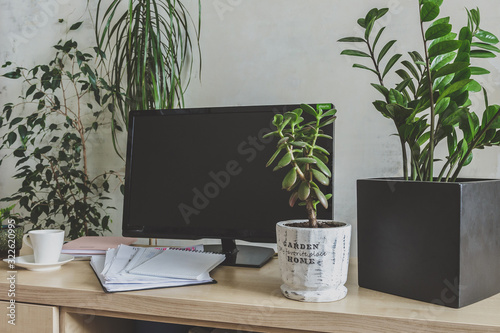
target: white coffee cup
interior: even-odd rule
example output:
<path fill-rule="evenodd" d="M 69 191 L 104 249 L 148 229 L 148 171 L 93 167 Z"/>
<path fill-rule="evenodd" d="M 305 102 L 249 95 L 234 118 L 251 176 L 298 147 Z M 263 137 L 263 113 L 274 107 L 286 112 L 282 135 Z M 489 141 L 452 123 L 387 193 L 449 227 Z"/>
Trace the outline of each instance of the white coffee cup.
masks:
<path fill-rule="evenodd" d="M 64 230 L 32 230 L 23 236 L 23 243 L 32 248 L 34 253 L 34 262 L 42 264 L 53 264 L 58 263 L 64 241 L 65 234 Z"/>

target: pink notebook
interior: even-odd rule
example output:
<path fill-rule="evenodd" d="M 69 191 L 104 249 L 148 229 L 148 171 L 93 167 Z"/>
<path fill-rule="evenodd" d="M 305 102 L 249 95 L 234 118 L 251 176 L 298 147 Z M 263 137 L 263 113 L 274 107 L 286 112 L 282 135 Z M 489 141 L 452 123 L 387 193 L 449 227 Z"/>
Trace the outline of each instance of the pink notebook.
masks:
<path fill-rule="evenodd" d="M 84 236 L 77 239 L 70 241 L 63 245 L 62 253 L 71 254 L 105 254 L 106 250 L 110 248 L 115 248 L 121 244 L 130 245 L 138 240 L 135 238 L 123 237 L 101 236 Z"/>

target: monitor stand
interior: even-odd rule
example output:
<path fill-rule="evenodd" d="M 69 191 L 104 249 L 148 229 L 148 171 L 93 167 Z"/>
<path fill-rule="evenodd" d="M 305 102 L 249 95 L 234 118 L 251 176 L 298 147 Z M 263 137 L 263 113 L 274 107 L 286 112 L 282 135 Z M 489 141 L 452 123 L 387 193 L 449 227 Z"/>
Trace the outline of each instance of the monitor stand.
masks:
<path fill-rule="evenodd" d="M 228 266 L 239 266 L 260 268 L 272 258 L 275 253 L 274 249 L 265 247 L 251 246 L 239 245 L 237 246 L 234 239 L 222 239 L 221 241 L 222 245 L 205 245 L 204 247 L 205 251 L 210 252 L 224 253 L 226 256 L 226 260 L 221 264 Z"/>

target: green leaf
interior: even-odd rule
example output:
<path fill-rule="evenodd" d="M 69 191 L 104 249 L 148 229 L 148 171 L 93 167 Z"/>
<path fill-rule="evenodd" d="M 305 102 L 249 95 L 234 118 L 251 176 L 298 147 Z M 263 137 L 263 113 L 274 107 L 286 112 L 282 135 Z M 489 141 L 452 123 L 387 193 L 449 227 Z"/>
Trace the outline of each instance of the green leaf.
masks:
<path fill-rule="evenodd" d="M 23 125 L 19 125 L 18 128 L 18 132 L 22 140 L 23 139 L 26 137 L 27 133 L 28 132 L 26 127 Z"/>
<path fill-rule="evenodd" d="M 434 3 L 429 1 L 430 2 L 425 2 L 421 8 L 420 13 L 420 18 L 422 22 L 426 22 L 434 20 L 439 14 L 440 10 L 438 5 Z"/>
<path fill-rule="evenodd" d="M 486 126 L 496 115 L 500 110 L 500 106 L 498 105 L 491 105 L 486 108 L 486 109 L 483 114 L 482 125 L 482 129 L 486 128 Z M 500 117 L 498 117 L 490 124 L 489 128 L 494 129 L 500 128 Z"/>
<path fill-rule="evenodd" d="M 294 191 L 291 195 L 289 199 L 289 203 L 290 207 L 294 207 L 295 204 L 298 198 L 298 192 L 296 191 Z"/>
<path fill-rule="evenodd" d="M 10 124 L 9 128 L 10 128 L 19 123 L 24 119 L 21 117 L 17 117 L 13 119 Z"/>
<path fill-rule="evenodd" d="M 295 142 L 290 142 L 289 144 L 295 147 L 303 148 L 307 147 L 307 144 L 304 142 L 299 141 Z"/>
<path fill-rule="evenodd" d="M 366 66 L 359 64 L 354 63 L 352 67 L 354 68 L 358 68 L 368 70 L 376 74 L 377 76 L 378 74 L 378 72 L 373 69 L 370 68 Z"/>
<path fill-rule="evenodd" d="M 454 154 L 457 148 L 457 136 L 455 130 L 453 129 L 451 133 L 447 136 L 447 140 L 448 152 L 450 157 Z"/>
<path fill-rule="evenodd" d="M 33 97 L 33 100 L 43 98 L 41 97 L 45 96 L 45 93 L 43 91 L 39 91 L 35 93 Z"/>
<path fill-rule="evenodd" d="M 371 85 L 387 98 L 389 94 L 389 90 L 385 87 L 381 85 L 373 83 Z"/>
<path fill-rule="evenodd" d="M 276 151 L 268 161 L 266 165 L 266 167 L 270 166 L 272 163 L 276 158 L 279 154 L 281 152 L 282 148 L 277 149 Z"/>
<path fill-rule="evenodd" d="M 357 37 L 344 37 L 346 38 L 342 38 L 337 41 L 339 42 L 365 42 L 365 39 Z"/>
<path fill-rule="evenodd" d="M 471 43 L 471 47 L 478 47 L 487 50 L 495 52 L 500 53 L 500 49 L 497 47 L 493 45 L 485 43 Z"/>
<path fill-rule="evenodd" d="M 291 163 L 292 157 L 291 153 L 287 152 L 281 159 L 278 163 L 274 170 L 276 170 L 282 168 L 286 166 Z"/>
<path fill-rule="evenodd" d="M 356 50 L 346 49 L 348 50 L 343 50 L 341 53 L 341 55 L 345 55 L 361 57 L 365 57 L 369 58 L 370 56 L 370 55 L 362 51 Z"/>
<path fill-rule="evenodd" d="M 452 28 L 452 24 L 442 23 L 441 24 L 433 25 L 426 30 L 425 35 L 425 39 L 427 40 L 431 40 L 442 37 L 446 35 L 451 32 Z"/>
<path fill-rule="evenodd" d="M 382 27 L 378 32 L 375 39 L 374 40 L 372 49 L 375 50 L 377 44 L 382 34 L 386 27 Z"/>
<path fill-rule="evenodd" d="M 467 27 L 463 27 L 460 31 L 459 36 L 459 40 L 464 41 L 468 41 L 470 44 L 472 41 L 472 34 L 471 30 Z"/>
<path fill-rule="evenodd" d="M 444 98 L 456 91 L 460 90 L 474 80 L 470 79 L 465 79 L 452 84 L 452 85 L 447 88 L 440 96 L 437 101 L 437 103 Z"/>
<path fill-rule="evenodd" d="M 487 31 L 483 30 L 479 30 L 475 35 L 478 39 L 486 43 L 493 44 L 497 44 L 499 41 L 499 39 L 493 34 Z"/>
<path fill-rule="evenodd" d="M 297 174 L 295 168 L 292 168 L 286 175 L 282 183 L 282 188 L 287 190 L 291 188 L 295 183 L 297 179 Z"/>
<path fill-rule="evenodd" d="M 318 114 L 314 108 L 307 104 L 302 104 L 301 103 L 300 108 L 307 113 L 311 114 L 312 116 L 317 117 L 318 115 Z"/>
<path fill-rule="evenodd" d="M 431 58 L 439 55 L 448 53 L 458 49 L 460 46 L 460 42 L 455 40 L 445 40 L 431 46 L 428 51 Z"/>
<path fill-rule="evenodd" d="M 410 72 L 414 77 L 418 80 L 420 76 L 417 70 L 409 61 L 405 60 L 401 62 Z"/>
<path fill-rule="evenodd" d="M 44 154 L 48 152 L 52 149 L 52 146 L 45 146 L 41 148 L 37 151 L 41 154 Z"/>
<path fill-rule="evenodd" d="M 313 190 L 317 198 L 324 208 L 327 209 L 328 207 L 328 201 L 325 196 L 318 187 L 313 187 Z"/>
<path fill-rule="evenodd" d="M 334 116 L 337 112 L 337 110 L 335 109 L 331 109 L 329 110 L 322 115 L 323 119 L 325 117 Z"/>
<path fill-rule="evenodd" d="M 402 55 L 403 54 L 395 54 L 388 62 L 384 70 L 382 77 L 385 77 L 393 66 L 394 66 L 399 59 Z"/>
<path fill-rule="evenodd" d="M 469 91 L 476 92 L 480 92 L 482 89 L 482 87 L 477 81 L 473 80 L 467 85 L 467 90 Z"/>
<path fill-rule="evenodd" d="M 466 166 L 471 163 L 471 162 L 473 158 L 473 153 L 471 152 L 467 157 L 463 163 L 462 166 Z"/>
<path fill-rule="evenodd" d="M 378 16 L 379 12 L 377 8 L 374 8 L 370 10 L 365 17 L 365 39 L 368 40 L 369 36 L 370 35 L 375 22 L 378 18 Z"/>
<path fill-rule="evenodd" d="M 316 164 L 316 160 L 314 158 L 308 157 L 299 157 L 301 158 L 297 158 L 294 160 L 298 163 L 301 163 Z"/>
<path fill-rule="evenodd" d="M 20 70 L 16 70 L 16 71 L 9 72 L 5 74 L 1 75 L 7 78 L 13 79 L 17 79 L 21 77 L 21 73 Z"/>
<path fill-rule="evenodd" d="M 314 177 L 319 183 L 323 185 L 328 186 L 330 182 L 328 177 L 327 177 L 321 172 L 315 169 L 311 169 L 311 171 Z"/>
<path fill-rule="evenodd" d="M 449 97 L 446 97 L 442 99 L 437 103 L 436 102 L 435 111 L 436 115 L 438 115 L 440 114 L 447 109 L 449 105 L 451 100 Z"/>
<path fill-rule="evenodd" d="M 10 146 L 14 144 L 17 138 L 17 134 L 15 132 L 11 132 L 8 134 L 7 141 L 8 142 Z"/>
<path fill-rule="evenodd" d="M 316 160 L 316 164 L 319 170 L 325 174 L 326 176 L 331 178 L 332 175 L 330 170 L 326 165 L 326 164 L 321 161 L 318 157 L 314 156 L 312 157 Z"/>
<path fill-rule="evenodd" d="M 31 85 L 28 89 L 26 93 L 26 97 L 27 97 L 35 91 L 36 87 L 35 83 L 34 85 Z"/>
<path fill-rule="evenodd" d="M 440 69 L 432 76 L 434 79 L 440 77 L 456 73 L 468 67 L 469 65 L 468 63 L 462 62 L 455 62 L 450 64 L 446 65 Z"/>
<path fill-rule="evenodd" d="M 471 50 L 470 53 L 470 57 L 477 58 L 495 58 L 496 56 L 493 52 L 484 50 Z"/>
<path fill-rule="evenodd" d="M 301 182 L 301 183 L 298 190 L 298 198 L 305 201 L 309 196 L 310 194 L 310 188 L 308 182 Z"/>
<path fill-rule="evenodd" d="M 387 43 L 386 43 L 380 52 L 378 58 L 377 57 L 377 62 L 380 63 L 380 62 L 390 49 L 396 42 L 396 40 L 392 40 Z"/>
<path fill-rule="evenodd" d="M 471 73 L 471 75 L 480 75 L 489 74 L 490 72 L 489 70 L 479 67 L 470 67 Z"/>
<path fill-rule="evenodd" d="M 76 30 L 81 26 L 83 22 L 79 21 L 81 22 L 78 22 L 72 25 L 69 30 Z"/>
<path fill-rule="evenodd" d="M 433 70 L 438 70 L 447 64 L 451 63 L 455 58 L 456 57 L 456 53 L 455 52 L 451 52 L 449 53 L 443 54 L 435 57 L 432 61 L 430 66 L 432 71 Z"/>

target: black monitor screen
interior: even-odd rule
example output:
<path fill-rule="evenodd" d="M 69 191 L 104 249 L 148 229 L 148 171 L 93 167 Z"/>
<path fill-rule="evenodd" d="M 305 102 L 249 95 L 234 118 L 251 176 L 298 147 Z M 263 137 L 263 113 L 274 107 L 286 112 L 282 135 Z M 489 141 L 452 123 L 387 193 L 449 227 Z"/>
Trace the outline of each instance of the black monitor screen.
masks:
<path fill-rule="evenodd" d="M 271 122 L 275 113 L 293 110 L 297 105 L 283 106 L 257 106 L 145 111 L 132 111 L 130 115 L 125 186 L 125 199 L 123 223 L 123 235 L 128 236 L 159 238 L 178 238 L 191 239 L 204 238 L 237 239 L 266 242 L 275 242 L 275 222 L 292 219 L 307 218 L 304 207 L 291 208 L 288 204 L 290 193 L 281 188 L 281 182 L 287 170 L 272 171 L 273 167 L 265 167 L 266 163 L 275 151 L 277 139 L 261 137 L 272 129 Z M 318 217 L 332 219 L 332 210 L 319 208 Z M 326 140 L 325 147 L 332 151 L 333 142 Z M 325 131 L 333 131 L 333 126 Z"/>

